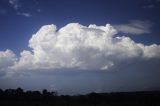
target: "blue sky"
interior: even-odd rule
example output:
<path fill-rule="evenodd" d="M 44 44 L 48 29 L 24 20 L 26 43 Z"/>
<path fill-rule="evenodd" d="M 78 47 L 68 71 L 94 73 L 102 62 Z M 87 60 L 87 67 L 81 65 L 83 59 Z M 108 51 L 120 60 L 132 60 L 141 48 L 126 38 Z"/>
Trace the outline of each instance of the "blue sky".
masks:
<path fill-rule="evenodd" d="M 159 56 L 160 50 L 159 43 L 160 45 L 160 19 L 160 0 L 1 0 L 0 3 L 0 62 L 1 76 L 9 75 L 10 77 L 7 77 L 0 79 L 0 87 L 4 88 L 21 86 L 27 89 L 37 89 L 46 88 L 50 89 L 50 86 L 54 87 L 59 91 L 63 93 L 84 93 L 94 91 L 102 92 L 124 90 L 145 90 L 160 89 L 160 83 L 155 83 L 159 79 L 157 75 L 160 62 Z M 101 35 L 101 32 L 97 32 L 97 29 L 105 32 L 106 36 L 115 36 L 111 38 L 113 45 L 107 43 L 103 45 L 111 45 L 100 51 L 95 51 L 96 49 L 91 47 L 87 48 L 90 44 L 79 43 L 83 45 L 83 49 L 76 44 L 71 46 L 78 48 L 79 52 L 71 52 L 70 57 L 68 58 L 62 56 L 69 56 L 64 53 L 60 54 L 58 50 L 52 47 L 53 40 L 46 40 L 45 36 L 48 34 L 54 35 L 55 32 L 60 32 L 62 36 L 69 34 L 70 31 L 77 34 L 79 30 L 83 30 L 86 36 L 90 36 L 88 30 L 93 31 L 95 37 L 97 33 Z M 43 41 L 49 42 L 50 46 L 45 46 L 45 50 L 51 49 L 46 53 L 47 55 L 54 54 L 54 50 L 56 55 L 52 55 L 49 61 L 42 63 L 38 60 L 45 61 L 42 54 L 43 50 L 38 50 L 40 45 L 44 46 Z M 104 61 L 102 57 L 97 57 L 97 62 L 91 62 L 95 60 L 89 56 L 92 55 L 104 55 L 102 52 L 107 53 L 114 53 L 109 57 L 104 56 Z M 68 64 L 61 62 L 61 59 L 69 63 L 71 58 L 76 59 L 78 58 L 76 66 L 69 67 Z M 117 31 L 116 33 L 112 30 L 110 35 L 105 29 L 98 26 L 110 27 L 105 24 L 110 24 Z M 69 44 L 65 41 L 68 39 L 63 38 L 61 43 L 59 45 L 67 48 Z M 33 37 L 32 35 L 38 32 L 40 33 L 35 35 L 40 37 L 40 36 L 45 38 L 43 40 L 37 37 Z M 136 43 L 133 46 L 133 51 L 130 51 L 131 46 L 130 45 L 132 41 Z M 125 48 L 118 47 L 119 43 L 128 46 Z M 111 51 L 110 47 L 114 45 L 116 43 L 115 50 Z M 100 63 L 104 63 L 108 65 L 100 68 Z M 54 30 L 54 26 L 45 26 L 53 24 L 57 27 L 56 31 Z M 98 41 L 99 40 L 94 39 L 97 43 L 97 47 L 101 46 Z M 58 66 L 50 63 L 55 62 L 54 59 L 56 59 Z M 78 62 L 83 62 L 84 65 L 77 66 Z M 87 71 L 85 73 L 84 69 L 89 70 L 97 70 L 93 72 Z M 107 72 L 100 72 L 101 68 L 107 70 Z M 27 67 L 37 67 L 38 66 L 39 68 L 28 69 Z M 39 58 L 33 62 L 35 65 L 26 63 L 32 63 L 35 58 Z M 142 81 L 137 84 L 132 84 L 139 80 Z M 42 32 L 48 30 L 54 33 Z M 47 70 L 41 72 L 37 72 L 37 70 Z M 91 82 L 91 87 L 86 85 Z M 124 53 L 124 57 L 118 53 Z M 98 27 L 92 26 L 88 26 L 94 24 Z M 74 72 L 73 70 L 84 70 Z M 157 68 L 153 72 L 153 67 Z M 76 81 L 74 80 L 80 81 L 78 85 Z M 74 85 L 78 86 L 74 90 Z M 10 76 L 10 73 L 14 73 L 15 74 Z M 78 24 L 69 24 L 71 23 L 80 23 Z M 59 30 L 63 28 L 63 32 Z M 142 43 L 141 47 L 138 43 Z M 32 59 L 28 61 L 26 58 Z M 48 70 L 56 70 L 52 72 Z M 37 82 L 37 86 L 33 85 Z M 137 44 L 140 49 L 137 49 Z M 59 66 L 63 63 L 64 66 Z M 57 70 L 62 70 L 58 73 Z M 33 83 L 28 83 L 34 80 Z M 54 75 L 47 75 L 51 73 Z M 66 29 L 69 32 L 65 32 Z M 92 46 L 96 46 L 91 43 Z M 5 50 L 9 48 L 9 51 Z M 127 50 L 125 55 L 125 49 Z M 118 59 L 122 57 L 124 59 Z M 9 64 L 8 66 L 3 64 Z M 29 70 L 27 72 L 23 70 Z M 70 70 L 66 72 L 64 70 Z M 134 80 L 134 77 L 138 79 Z M 25 84 L 19 81 L 25 82 Z M 111 86 L 108 89 L 107 86 Z M 100 84 L 95 84 L 95 82 Z M 59 58 L 54 57 L 58 56 Z M 73 81 L 66 81 L 71 80 Z"/>
<path fill-rule="evenodd" d="M 146 35 L 136 36 L 132 36 L 136 41 L 145 43 L 150 44 L 153 42 L 159 43 L 159 26 L 160 22 L 159 20 L 160 16 L 159 14 L 160 6 L 160 2 L 157 0 L 117 0 L 119 1 L 111 0 L 66 0 L 68 1 L 60 0 L 26 0 L 28 1 L 22 0 L 18 1 L 20 6 L 16 9 L 14 9 L 14 6 L 10 4 L 8 0 L 0 0 L 0 18 L 1 16 L 0 25 L 0 29 L 1 27 L 0 34 L 1 34 L 0 39 L 1 45 L 0 50 L 4 50 L 8 48 L 12 49 L 18 53 L 25 48 L 28 43 L 28 40 L 31 36 L 34 33 L 43 25 L 54 23 L 59 28 L 69 23 L 73 22 L 77 22 L 83 25 L 95 24 L 100 25 L 105 25 L 106 23 L 115 24 L 122 24 L 127 23 L 131 20 L 148 20 L 154 23 L 154 25 L 152 29 L 152 33 Z M 31 15 L 30 17 L 23 16 L 17 14 L 21 12 L 22 13 L 27 13 Z"/>

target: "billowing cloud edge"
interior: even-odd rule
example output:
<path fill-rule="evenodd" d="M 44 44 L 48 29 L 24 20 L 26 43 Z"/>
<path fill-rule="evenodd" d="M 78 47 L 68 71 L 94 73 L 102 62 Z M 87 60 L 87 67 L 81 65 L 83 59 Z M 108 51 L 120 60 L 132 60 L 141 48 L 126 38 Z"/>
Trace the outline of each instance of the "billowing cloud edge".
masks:
<path fill-rule="evenodd" d="M 84 26 L 78 23 L 70 23 L 58 30 L 57 31 L 56 25 L 50 24 L 52 25 L 46 25 L 42 26 L 38 32 L 32 35 L 32 37 L 30 38 L 28 46 L 32 49 L 31 51 L 27 50 L 23 50 L 20 54 L 20 57 L 16 56 L 14 52 L 10 50 L 0 51 L 0 75 L 16 73 L 17 71 L 38 70 L 50 70 L 55 71 L 53 70 L 59 69 L 57 70 L 68 68 L 66 69 L 89 70 L 109 70 L 117 66 L 122 63 L 129 61 L 133 61 L 137 59 L 143 60 L 147 59 L 160 58 L 160 45 L 155 44 L 149 45 L 145 45 L 141 43 L 137 43 L 133 41 L 130 37 L 122 36 L 118 36 L 118 31 L 112 25 L 108 24 L 104 26 L 98 26 L 93 24 L 88 26 Z"/>

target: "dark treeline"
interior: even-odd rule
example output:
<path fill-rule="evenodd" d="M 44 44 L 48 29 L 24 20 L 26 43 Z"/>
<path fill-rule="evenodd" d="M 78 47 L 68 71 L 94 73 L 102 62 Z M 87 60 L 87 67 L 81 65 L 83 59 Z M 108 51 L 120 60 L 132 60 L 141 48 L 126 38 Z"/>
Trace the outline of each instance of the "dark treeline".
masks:
<path fill-rule="evenodd" d="M 133 106 L 160 106 L 160 91 L 154 91 L 136 92 L 127 92 L 107 93 L 91 93 L 84 95 L 76 95 L 72 96 L 66 95 L 58 95 L 57 92 L 49 92 L 46 90 L 45 89 L 40 92 L 41 91 L 25 91 L 24 93 L 23 89 L 19 88 L 15 89 L 11 89 L 1 90 L 0 88 L 0 105 L 3 106 L 15 105 L 16 106 L 45 106 L 43 105 L 52 106 L 95 106 L 120 106 L 124 105 Z"/>

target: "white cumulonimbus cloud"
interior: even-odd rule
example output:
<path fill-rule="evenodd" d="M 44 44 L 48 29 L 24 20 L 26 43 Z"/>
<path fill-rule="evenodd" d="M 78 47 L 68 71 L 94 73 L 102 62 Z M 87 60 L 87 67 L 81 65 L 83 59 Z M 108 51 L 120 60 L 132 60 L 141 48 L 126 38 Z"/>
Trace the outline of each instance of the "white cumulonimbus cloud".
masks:
<path fill-rule="evenodd" d="M 16 57 L 14 53 L 8 50 L 4 52 L 0 52 L 0 69 L 7 67 L 15 72 L 18 70 L 22 71 L 23 70 L 39 70 L 37 69 L 43 70 L 47 69 L 51 70 L 62 69 L 68 68 L 66 69 L 89 70 L 108 70 L 115 67 L 125 61 L 132 61 L 136 59 L 144 59 L 142 60 L 153 58 L 160 58 L 160 45 L 153 44 L 148 46 L 141 43 L 134 42 L 131 38 L 124 36 L 118 36 L 117 38 L 118 31 L 113 27 L 109 24 L 106 24 L 106 26 L 98 26 L 94 25 L 84 26 L 77 23 L 71 23 L 58 30 L 55 25 L 45 25 L 41 27 L 39 31 L 35 35 L 34 33 L 29 41 L 29 46 L 33 51 L 25 50 L 20 53 L 20 57 Z"/>

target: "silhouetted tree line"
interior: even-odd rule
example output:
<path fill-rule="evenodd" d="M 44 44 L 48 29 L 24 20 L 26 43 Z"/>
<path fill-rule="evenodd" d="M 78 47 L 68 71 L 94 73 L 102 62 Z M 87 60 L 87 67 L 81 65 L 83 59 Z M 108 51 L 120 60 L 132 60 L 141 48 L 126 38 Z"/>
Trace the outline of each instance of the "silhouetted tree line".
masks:
<path fill-rule="evenodd" d="M 49 92 L 45 89 L 41 91 L 43 92 L 37 91 L 28 91 L 24 92 L 24 90 L 20 88 L 16 88 L 18 89 L 7 89 L 3 91 L 4 90 L 0 89 L 0 100 L 50 100 L 55 98 L 56 95 L 57 97 L 57 92 Z"/>
<path fill-rule="evenodd" d="M 31 106 L 45 106 L 43 105 L 52 106 L 83 106 L 81 105 L 86 106 L 115 106 L 119 105 L 120 106 L 124 105 L 135 106 L 160 106 L 160 91 L 154 91 L 136 92 L 126 92 L 108 93 L 91 93 L 84 95 L 76 95 L 72 96 L 66 95 L 58 95 L 58 93 L 56 91 L 50 92 L 45 89 L 40 92 L 41 91 L 24 91 L 23 89 L 19 88 L 15 89 L 8 89 L 4 90 L 0 89 L 0 104 L 1 106 L 8 105 L 14 105 L 19 106 L 21 105 L 26 106 L 30 105 Z"/>

